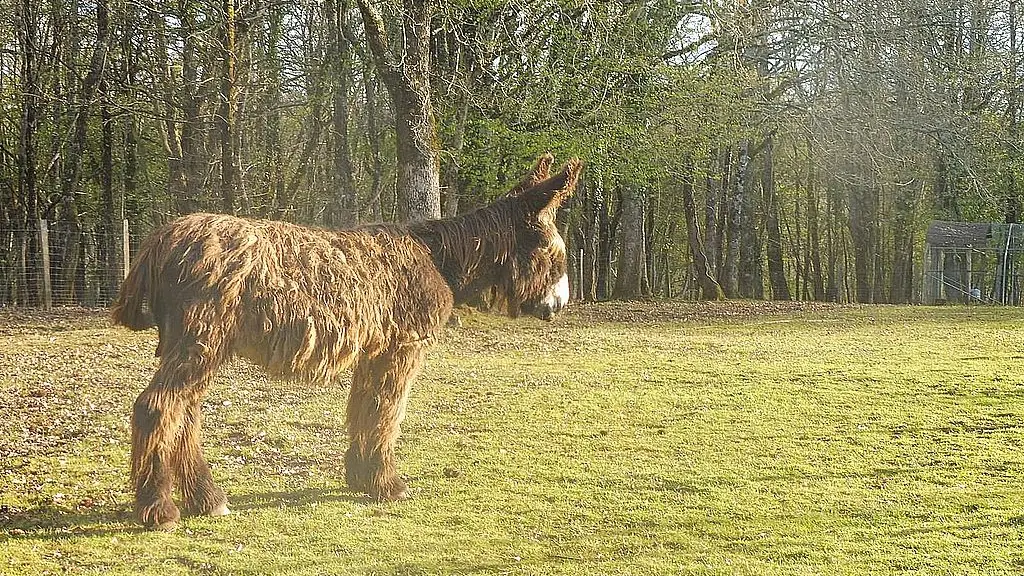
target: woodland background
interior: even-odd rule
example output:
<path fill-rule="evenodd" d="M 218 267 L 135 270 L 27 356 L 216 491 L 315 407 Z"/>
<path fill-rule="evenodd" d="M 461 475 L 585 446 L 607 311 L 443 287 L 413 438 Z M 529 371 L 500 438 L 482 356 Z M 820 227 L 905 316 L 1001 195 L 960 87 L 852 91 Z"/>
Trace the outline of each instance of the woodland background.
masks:
<path fill-rule="evenodd" d="M 485 203 L 510 187 L 544 151 L 586 160 L 585 181 L 560 219 L 569 248 L 573 297 L 592 300 L 662 296 L 798 299 L 850 302 L 913 302 L 920 287 L 924 229 L 930 219 L 1018 222 L 1021 216 L 1021 7 L 1016 0 L 737 1 L 402 0 L 250 1 L 0 0 L 0 305 L 35 305 L 39 297 L 40 219 L 46 220 L 52 282 L 61 302 L 99 304 L 109 301 L 120 280 L 122 222 L 128 220 L 133 245 L 155 226 L 185 212 L 207 210 L 326 226 L 455 214 Z"/>

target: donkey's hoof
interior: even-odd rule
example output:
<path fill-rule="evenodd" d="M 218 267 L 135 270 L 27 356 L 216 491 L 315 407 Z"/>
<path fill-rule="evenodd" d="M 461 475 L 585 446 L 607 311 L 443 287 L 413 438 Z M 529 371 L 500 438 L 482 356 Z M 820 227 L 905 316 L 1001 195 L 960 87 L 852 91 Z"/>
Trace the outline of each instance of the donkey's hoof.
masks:
<path fill-rule="evenodd" d="M 171 533 L 177 530 L 178 525 L 178 521 L 169 521 L 161 523 L 146 527 L 153 531 Z"/>
<path fill-rule="evenodd" d="M 409 498 L 409 492 L 407 484 L 399 478 L 395 478 L 378 489 L 369 491 L 369 494 L 372 499 L 379 502 L 395 502 L 405 500 Z"/>
<path fill-rule="evenodd" d="M 174 531 L 180 518 L 180 512 L 173 502 L 168 499 L 162 499 L 152 503 L 136 507 L 136 516 L 139 522 L 147 528 L 154 530 L 168 532 Z"/>
<path fill-rule="evenodd" d="M 227 501 L 222 495 L 219 501 L 194 503 L 185 506 L 185 514 L 189 516 L 209 516 L 214 517 L 227 515 L 231 512 L 227 505 Z"/>
<path fill-rule="evenodd" d="M 225 516 L 231 514 L 231 512 L 226 503 L 222 503 L 206 514 L 212 517 Z"/>
<path fill-rule="evenodd" d="M 386 501 L 390 501 L 395 502 L 407 500 L 410 496 L 409 492 L 407 487 L 404 487 L 400 490 L 391 492 L 382 498 Z"/>

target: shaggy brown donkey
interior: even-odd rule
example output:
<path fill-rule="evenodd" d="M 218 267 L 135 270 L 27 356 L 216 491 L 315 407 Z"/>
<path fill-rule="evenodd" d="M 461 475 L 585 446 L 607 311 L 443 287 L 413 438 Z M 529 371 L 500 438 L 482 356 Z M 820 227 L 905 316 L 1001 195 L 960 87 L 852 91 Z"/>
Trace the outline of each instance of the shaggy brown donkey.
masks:
<path fill-rule="evenodd" d="M 115 322 L 136 330 L 158 326 L 160 367 L 133 407 L 131 469 L 138 521 L 151 528 L 172 529 L 180 516 L 171 496 L 176 484 L 180 489 L 187 514 L 227 515 L 226 494 L 215 484 L 200 447 L 201 401 L 217 368 L 232 356 L 243 356 L 278 374 L 328 382 L 349 366 L 354 366 L 346 420 L 351 443 L 346 455 L 347 485 L 380 501 L 405 499 L 408 489 L 396 470 L 395 451 L 410 385 L 423 363 L 425 351 L 446 324 L 453 306 L 488 291 L 498 295 L 512 317 L 524 312 L 548 320 L 564 306 L 568 297 L 564 244 L 555 227 L 555 210 L 574 189 L 580 169 L 579 160 L 571 159 L 558 174 L 548 177 L 552 156 L 544 155 L 524 182 L 490 205 L 456 218 L 408 224 L 381 224 L 339 231 L 308 228 L 282 222 L 259 221 L 214 214 L 194 214 L 180 218 L 155 231 L 144 243 L 111 311 Z"/>

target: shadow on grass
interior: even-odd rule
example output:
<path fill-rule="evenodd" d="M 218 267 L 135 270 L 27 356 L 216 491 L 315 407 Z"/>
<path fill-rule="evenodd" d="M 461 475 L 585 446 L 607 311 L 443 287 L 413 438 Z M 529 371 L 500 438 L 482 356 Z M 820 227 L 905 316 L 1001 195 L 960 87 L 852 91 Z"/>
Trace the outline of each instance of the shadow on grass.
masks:
<path fill-rule="evenodd" d="M 134 526 L 130 510 L 124 506 L 115 504 L 85 508 L 75 508 L 57 504 L 45 503 L 22 509 L 0 505 L 0 531 L 10 538 L 19 539 L 40 539 L 49 540 L 62 539 L 74 536 L 107 536 L 142 531 L 142 527 Z"/>
<path fill-rule="evenodd" d="M 86 508 L 46 502 L 25 508 L 0 505 L 0 532 L 9 538 L 24 539 L 58 539 L 76 536 L 108 536 L 147 531 L 136 523 L 129 504 L 120 503 Z M 323 503 L 342 502 L 369 504 L 374 503 L 368 496 L 352 492 L 317 489 L 304 489 L 288 492 L 282 491 L 244 494 L 231 497 L 229 504 L 233 512 L 299 507 Z"/>
<path fill-rule="evenodd" d="M 240 511 L 301 507 L 316 504 L 335 502 L 344 502 L 360 504 L 369 504 L 373 502 L 367 495 L 349 491 L 344 489 L 337 491 L 326 489 L 315 489 L 311 488 L 292 491 L 281 491 L 245 494 L 229 496 L 229 506 L 233 511 L 242 512 Z"/>

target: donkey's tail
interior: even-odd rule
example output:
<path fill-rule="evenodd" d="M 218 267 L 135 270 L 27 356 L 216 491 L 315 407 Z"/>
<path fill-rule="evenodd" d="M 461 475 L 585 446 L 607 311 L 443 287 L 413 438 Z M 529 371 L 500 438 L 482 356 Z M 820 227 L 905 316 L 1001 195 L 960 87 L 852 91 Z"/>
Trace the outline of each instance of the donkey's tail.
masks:
<path fill-rule="evenodd" d="M 152 252 L 147 246 L 141 250 L 136 260 L 132 264 L 128 275 L 122 284 L 117 297 L 111 307 L 111 316 L 114 323 L 128 328 L 132 330 L 143 330 L 156 325 L 151 311 L 152 305 Z"/>

